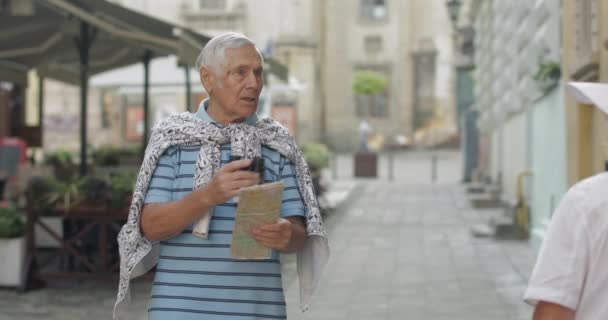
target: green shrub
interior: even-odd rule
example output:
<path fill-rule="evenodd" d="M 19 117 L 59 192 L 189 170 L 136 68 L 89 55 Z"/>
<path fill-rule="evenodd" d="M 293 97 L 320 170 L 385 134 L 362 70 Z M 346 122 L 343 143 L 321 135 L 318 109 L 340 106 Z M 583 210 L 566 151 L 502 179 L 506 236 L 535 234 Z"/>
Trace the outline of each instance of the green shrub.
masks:
<path fill-rule="evenodd" d="M 547 93 L 550 91 L 558 84 L 561 77 L 561 66 L 558 62 L 552 61 L 546 61 L 540 63 L 536 72 L 533 78 L 535 80 L 542 92 Z"/>
<path fill-rule="evenodd" d="M 319 143 L 308 143 L 302 146 L 302 150 L 305 159 L 311 171 L 318 171 L 328 166 L 329 164 L 330 152 L 326 145 Z"/>
<path fill-rule="evenodd" d="M 11 206 L 6 207 L 0 207 L 0 238 L 14 238 L 19 237 L 23 235 L 25 231 L 25 226 L 23 222 L 19 216 L 16 209 Z"/>
<path fill-rule="evenodd" d="M 53 172 L 56 178 L 63 180 L 68 180 L 74 178 L 76 174 L 76 164 L 71 153 L 69 151 L 60 149 L 55 151 L 46 153 L 44 157 L 44 164 L 49 165 L 53 168 Z"/>
<path fill-rule="evenodd" d="M 52 199 L 54 196 L 50 195 L 54 192 L 50 180 L 53 178 L 47 177 L 34 176 L 29 180 L 26 192 L 27 196 L 27 200 L 32 208 L 37 211 L 44 215 L 49 208 L 53 206 Z"/>
<path fill-rule="evenodd" d="M 52 205 L 59 204 L 66 210 L 82 201 L 81 191 L 84 184 L 85 178 L 71 178 L 67 180 L 62 180 L 54 178 L 51 178 L 47 180 L 50 190 L 48 197 L 48 204 Z"/>
<path fill-rule="evenodd" d="M 91 153 L 91 157 L 94 165 L 105 166 L 115 166 L 119 164 L 119 154 L 117 151 L 117 149 L 109 146 L 105 146 L 95 149 Z"/>
<path fill-rule="evenodd" d="M 108 183 L 103 179 L 91 176 L 86 176 L 82 184 L 80 192 L 84 202 L 95 204 L 102 204 L 106 202 L 110 196 L 111 189 Z"/>
<path fill-rule="evenodd" d="M 125 199 L 133 193 L 136 180 L 136 175 L 132 173 L 117 173 L 110 176 L 111 200 L 110 206 L 115 208 L 119 208 L 125 205 Z"/>
<path fill-rule="evenodd" d="M 68 150 L 58 150 L 46 153 L 44 157 L 44 163 L 48 165 L 57 166 L 70 166 L 75 165 L 72 154 Z"/>
<path fill-rule="evenodd" d="M 140 155 L 140 149 L 138 146 L 132 147 L 122 147 L 106 146 L 102 146 L 92 151 L 91 156 L 94 164 L 101 166 L 116 166 L 121 164 L 121 158 L 136 157 Z"/>
<path fill-rule="evenodd" d="M 353 90 L 356 94 L 363 95 L 374 95 L 380 93 L 384 91 L 387 85 L 387 81 L 385 77 L 381 74 L 377 72 L 371 71 L 359 71 L 354 73 Z"/>
<path fill-rule="evenodd" d="M 534 79 L 538 81 L 553 80 L 558 80 L 561 76 L 561 66 L 558 62 L 552 61 L 547 61 L 539 64 L 536 74 L 534 75 Z"/>

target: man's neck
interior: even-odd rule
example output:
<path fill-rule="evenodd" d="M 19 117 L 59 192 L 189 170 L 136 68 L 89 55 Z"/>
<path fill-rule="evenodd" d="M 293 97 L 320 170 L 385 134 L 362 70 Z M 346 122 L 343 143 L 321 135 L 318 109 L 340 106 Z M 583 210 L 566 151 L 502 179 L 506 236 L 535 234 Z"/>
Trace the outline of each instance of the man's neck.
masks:
<path fill-rule="evenodd" d="M 210 99 L 207 110 L 206 110 L 210 117 L 214 119 L 218 123 L 225 126 L 235 123 L 242 123 L 247 119 L 227 115 L 223 112 L 223 108 Z"/>

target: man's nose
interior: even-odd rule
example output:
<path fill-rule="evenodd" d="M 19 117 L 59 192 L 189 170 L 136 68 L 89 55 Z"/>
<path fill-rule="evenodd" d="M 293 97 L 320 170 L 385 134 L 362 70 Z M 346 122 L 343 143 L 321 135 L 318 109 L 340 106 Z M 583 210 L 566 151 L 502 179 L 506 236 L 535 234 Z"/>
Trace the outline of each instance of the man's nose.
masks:
<path fill-rule="evenodd" d="M 261 86 L 262 82 L 262 81 L 261 77 L 256 76 L 255 72 L 249 72 L 246 79 L 246 86 L 249 88 L 258 88 Z"/>

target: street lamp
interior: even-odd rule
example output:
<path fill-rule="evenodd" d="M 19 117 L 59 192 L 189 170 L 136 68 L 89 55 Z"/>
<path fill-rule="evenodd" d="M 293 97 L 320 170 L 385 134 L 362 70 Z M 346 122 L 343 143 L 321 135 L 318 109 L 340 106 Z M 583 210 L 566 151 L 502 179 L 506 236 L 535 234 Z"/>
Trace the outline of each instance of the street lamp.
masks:
<path fill-rule="evenodd" d="M 449 15 L 452 22 L 455 25 L 457 21 L 459 12 L 461 5 L 461 1 L 459 0 L 448 0 L 446 3 L 448 10 Z"/>

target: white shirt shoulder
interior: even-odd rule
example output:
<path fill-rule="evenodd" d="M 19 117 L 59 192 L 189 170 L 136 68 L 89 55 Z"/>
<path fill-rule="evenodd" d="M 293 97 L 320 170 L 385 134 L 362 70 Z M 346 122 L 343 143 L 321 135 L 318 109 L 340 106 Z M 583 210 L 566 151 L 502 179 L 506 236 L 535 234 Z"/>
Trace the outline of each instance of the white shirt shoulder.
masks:
<path fill-rule="evenodd" d="M 603 173 L 584 180 L 570 188 L 553 214 L 534 269 L 531 276 L 524 298 L 528 303 L 533 304 L 542 301 L 558 304 L 577 311 L 577 320 L 581 314 L 608 314 L 595 309 L 607 304 L 594 301 L 599 298 L 608 300 L 608 278 L 601 275 L 606 272 L 597 273 L 594 271 L 608 268 L 608 250 L 596 243 L 606 243 L 608 232 L 608 173 Z"/>

